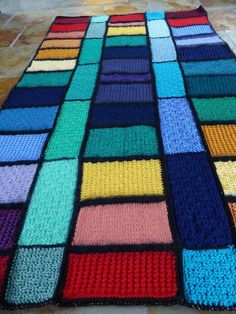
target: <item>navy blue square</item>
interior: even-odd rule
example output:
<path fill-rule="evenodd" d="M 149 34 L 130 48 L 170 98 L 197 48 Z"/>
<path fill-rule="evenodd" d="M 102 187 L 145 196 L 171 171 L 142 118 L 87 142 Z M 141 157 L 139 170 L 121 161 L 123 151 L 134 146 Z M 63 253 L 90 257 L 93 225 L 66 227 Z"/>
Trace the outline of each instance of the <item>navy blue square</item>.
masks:
<path fill-rule="evenodd" d="M 115 58 L 147 58 L 149 54 L 149 51 L 147 47 L 145 46 L 140 46 L 138 47 L 105 47 L 103 53 L 103 57 L 104 59 Z"/>
<path fill-rule="evenodd" d="M 223 246 L 232 244 L 232 236 L 228 218 L 220 197 L 220 192 L 216 184 L 211 168 L 207 159 L 206 153 L 188 153 L 184 154 L 168 155 L 167 159 L 173 204 L 177 226 L 181 241 L 186 248 L 197 248 Z"/>

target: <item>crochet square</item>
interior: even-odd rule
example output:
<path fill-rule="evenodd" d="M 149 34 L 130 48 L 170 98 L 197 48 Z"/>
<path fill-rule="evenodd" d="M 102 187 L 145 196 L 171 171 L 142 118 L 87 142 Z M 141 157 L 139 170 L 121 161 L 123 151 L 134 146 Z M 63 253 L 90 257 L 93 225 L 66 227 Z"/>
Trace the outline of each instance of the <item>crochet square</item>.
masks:
<path fill-rule="evenodd" d="M 204 151 L 204 148 L 192 114 L 188 100 L 185 98 L 172 98 L 168 99 L 160 99 L 158 102 L 158 106 L 160 118 L 160 124 L 162 137 L 164 146 L 164 150 L 166 154 L 170 154 L 190 152 L 197 152 Z"/>
<path fill-rule="evenodd" d="M 217 75 L 205 76 L 201 75 L 203 76 L 198 76 L 186 77 L 186 85 L 189 97 L 205 97 L 213 96 L 211 97 L 223 96 L 227 95 L 228 96 L 235 96 L 236 92 L 236 75 L 225 76 L 223 75 Z"/>
<path fill-rule="evenodd" d="M 160 160 L 152 160 L 139 160 L 125 161 L 103 162 L 91 163 L 93 162 L 85 162 L 83 165 L 83 172 L 81 192 L 81 200 L 103 198 L 129 196 L 152 195 L 164 195 Z"/>
<path fill-rule="evenodd" d="M 236 203 L 228 203 L 228 205 L 230 209 L 232 217 L 235 227 L 236 227 Z"/>
<path fill-rule="evenodd" d="M 23 213 L 19 210 L 9 209 L 11 210 L 4 209 L 0 209 L 0 249 L 3 250 L 9 249 L 13 246 L 19 221 L 20 221 L 22 214 Z"/>
<path fill-rule="evenodd" d="M 224 191 L 225 195 L 230 196 L 236 196 L 236 187 L 235 183 L 236 171 L 236 161 L 228 161 L 224 162 L 225 161 L 219 161 L 214 163 L 219 178 Z"/>
<path fill-rule="evenodd" d="M 235 248 L 231 247 L 220 249 L 212 249 L 197 251 L 199 250 L 183 250 L 183 263 L 184 285 L 184 290 L 186 299 L 189 303 L 193 303 L 197 305 L 220 307 L 229 307 L 234 305 L 236 294 L 235 284 L 236 282 L 236 271 L 235 267 L 236 253 Z"/>
<path fill-rule="evenodd" d="M 225 60 L 217 60 L 203 61 L 187 62 L 183 62 L 181 63 L 184 73 L 188 76 L 192 76 L 208 74 L 236 74 L 236 60 L 234 59 L 227 59 Z"/>
<path fill-rule="evenodd" d="M 78 24 L 82 23 L 80 24 L 88 23 L 91 19 L 91 17 L 69 17 L 71 16 L 65 17 L 57 16 L 54 21 L 55 23 L 60 24 Z"/>
<path fill-rule="evenodd" d="M 18 248 L 15 255 L 10 273 L 10 275 L 7 286 L 6 297 L 7 302 L 15 305 L 25 303 L 29 304 L 45 302 L 53 298 L 58 279 L 64 248 L 58 247 L 51 247 L 49 248 Z"/>
<path fill-rule="evenodd" d="M 23 106 L 25 107 L 30 106 L 30 107 L 34 106 L 51 105 L 59 105 L 63 100 L 66 89 L 65 87 L 47 87 L 23 88 L 19 88 L 15 87 L 10 93 L 5 103 L 5 108 L 19 107 Z"/>
<path fill-rule="evenodd" d="M 168 219 L 167 207 L 165 202 L 158 203 L 131 203 L 87 206 L 81 208 L 78 217 L 72 245 L 96 245 L 127 244 L 161 243 L 172 243 L 172 237 Z"/>
<path fill-rule="evenodd" d="M 92 98 L 93 92 L 95 87 L 97 74 L 98 72 L 98 64 L 92 64 L 90 65 L 79 65 L 75 71 L 73 75 L 71 83 L 66 95 L 65 99 L 68 100 L 88 100 Z"/>
<path fill-rule="evenodd" d="M 45 158 L 46 160 L 62 158 L 67 157 L 77 157 L 80 151 L 84 135 L 90 103 L 89 101 L 74 101 L 66 102 L 66 100 L 62 106 L 56 125 L 50 138 L 47 147 L 45 151 Z"/>
<path fill-rule="evenodd" d="M 34 87 L 61 86 L 65 86 L 67 85 L 72 74 L 72 71 L 54 72 L 48 71 L 46 72 L 26 72 L 23 76 L 19 83 L 18 82 L 17 87 Z"/>
<path fill-rule="evenodd" d="M 155 126 L 156 120 L 155 109 L 153 103 L 146 103 L 144 104 L 130 104 L 132 105 L 125 104 L 121 105 L 113 104 L 105 105 L 107 104 L 98 104 L 91 108 L 90 119 L 90 123 L 92 128 L 101 127 L 113 127 L 135 125 L 150 125 Z"/>
<path fill-rule="evenodd" d="M 100 23 L 98 22 L 102 23 L 107 21 L 109 17 L 110 16 L 104 16 L 106 15 L 102 16 L 95 16 L 91 17 L 91 22 L 96 23 Z"/>
<path fill-rule="evenodd" d="M 43 148 L 43 147 L 49 133 L 39 133 L 39 134 L 5 135 L 0 135 L 0 145 L 1 149 L 0 152 L 0 162 L 6 162 L 25 161 L 29 160 L 30 161 L 38 160 L 40 158 Z"/>
<path fill-rule="evenodd" d="M 99 21 L 101 22 L 92 22 L 89 27 L 86 34 L 86 38 L 103 38 L 103 37 L 105 33 L 106 28 L 106 24 L 107 23 Z"/>
<path fill-rule="evenodd" d="M 83 65 L 84 64 L 98 63 L 100 60 L 102 49 L 103 39 L 99 38 L 100 39 L 85 39 L 83 42 L 83 48 L 80 54 L 79 60 L 79 64 Z"/>
<path fill-rule="evenodd" d="M 148 47 L 144 46 L 138 46 L 136 47 L 105 47 L 103 51 L 103 59 L 120 58 L 132 58 L 130 59 L 137 58 L 146 58 L 149 56 L 149 52 Z"/>
<path fill-rule="evenodd" d="M 57 112 L 58 108 L 56 105 L 51 107 L 24 108 L 10 109 L 2 109 L 0 116 L 0 131 L 16 131 L 45 130 L 52 128 Z"/>
<path fill-rule="evenodd" d="M 145 73 L 150 72 L 150 65 L 148 60 L 146 59 L 128 59 L 130 60 L 122 59 L 111 59 L 109 60 L 107 59 L 102 61 L 102 73 L 107 74 L 116 72 L 119 73 Z"/>
<path fill-rule="evenodd" d="M 26 73 L 30 72 L 34 72 L 45 71 L 45 72 L 50 71 L 55 71 L 72 70 L 75 68 L 76 64 L 76 59 L 71 59 L 69 60 L 38 60 L 32 61 L 31 65 L 28 68 L 26 72 Z"/>
<path fill-rule="evenodd" d="M 211 154 L 213 156 L 234 156 L 236 153 L 236 125 L 232 124 L 228 124 L 224 125 L 220 125 L 203 125 L 202 128 L 205 138 Z"/>
<path fill-rule="evenodd" d="M 112 84 L 99 84 L 97 92 L 95 102 L 95 104 L 108 103 L 123 103 L 152 102 L 154 99 L 154 97 L 151 83 L 136 83 L 126 84 L 122 83 L 118 84 L 110 83 Z"/>
<path fill-rule="evenodd" d="M 149 37 L 154 38 L 159 37 L 166 37 L 170 36 L 170 31 L 168 26 L 165 20 L 151 20 L 147 22 L 148 29 L 149 31 Z"/>
<path fill-rule="evenodd" d="M 2 292 L 2 287 L 5 279 L 7 267 L 8 266 L 9 256 L 7 255 L 1 255 L 0 258 L 0 296 Z"/>
<path fill-rule="evenodd" d="M 231 245 L 233 240 L 227 214 L 221 199 L 215 179 L 207 158 L 206 153 L 189 153 L 185 154 L 168 155 L 167 160 L 169 170 L 172 199 L 175 210 L 175 217 L 179 234 L 184 247 L 189 248 L 201 248 Z"/>
<path fill-rule="evenodd" d="M 44 40 L 40 47 L 41 49 L 50 48 L 79 48 L 81 45 L 81 39 L 66 39 L 62 40 L 58 39 L 47 39 L 45 40 Z"/>
<path fill-rule="evenodd" d="M 61 24 L 53 23 L 53 24 L 50 29 L 50 32 L 63 32 L 80 31 L 85 31 L 87 29 L 88 23 L 83 23 L 75 24 L 77 23 Z"/>
<path fill-rule="evenodd" d="M 18 203 L 25 202 L 27 199 L 29 190 L 33 181 L 35 173 L 37 168 L 37 164 L 31 164 L 27 165 L 18 165 L 0 166 L 0 180 L 1 184 L 0 195 L 0 203 L 4 204 L 7 203 Z"/>
<path fill-rule="evenodd" d="M 172 41 L 171 37 L 168 37 L 164 38 L 151 38 L 152 59 L 153 62 L 158 62 L 175 61 L 177 56 L 176 57 L 176 53 L 173 41 Z"/>
<path fill-rule="evenodd" d="M 85 33 L 85 31 L 72 31 L 70 32 L 59 32 L 57 33 L 53 32 L 49 32 L 46 37 L 48 39 L 80 39 L 84 37 Z"/>
<path fill-rule="evenodd" d="M 188 26 L 197 24 L 198 25 L 204 24 L 208 24 L 208 20 L 206 16 L 202 16 L 200 17 L 192 17 L 177 19 L 168 19 L 168 21 L 169 25 L 173 27 L 177 27 Z"/>
<path fill-rule="evenodd" d="M 63 292 L 63 298 L 70 300 L 81 298 L 126 298 L 151 298 L 166 299 L 176 297 L 178 291 L 178 287 L 176 269 L 176 258 L 174 252 L 168 251 L 159 252 L 145 251 L 143 252 L 118 252 L 110 253 L 78 254 L 72 253 L 69 255 L 68 270 L 65 286 Z M 137 279 L 140 278 L 141 285 Z"/>
<path fill-rule="evenodd" d="M 236 120 L 236 108 L 235 103 L 236 101 L 236 97 L 225 97 L 221 98 L 193 98 L 192 100 L 194 108 L 197 113 L 198 117 L 202 122 L 213 121 L 230 121 Z"/>
<path fill-rule="evenodd" d="M 84 157 L 109 157 L 142 156 L 158 156 L 158 143 L 156 135 L 156 128 L 149 126 L 132 126 L 130 127 L 108 128 L 91 129 L 89 133 L 88 139 L 86 145 Z"/>
<path fill-rule="evenodd" d="M 66 49 L 62 48 L 52 48 L 48 49 L 39 49 L 35 57 L 35 60 L 51 60 L 49 59 L 56 60 L 73 59 L 77 58 L 79 51 L 79 49 L 77 48 Z"/>
<path fill-rule="evenodd" d="M 155 12 L 146 12 L 146 17 L 148 21 L 152 20 L 156 20 L 163 19 L 165 18 L 165 14 L 164 11 L 159 11 Z"/>
<path fill-rule="evenodd" d="M 142 13 L 139 13 L 135 14 L 119 15 L 114 15 L 109 17 L 109 22 L 115 23 L 124 22 L 140 21 L 144 21 L 145 19 L 145 15 Z"/>
<path fill-rule="evenodd" d="M 102 83 L 122 83 L 145 82 L 149 82 L 151 81 L 151 77 L 150 73 L 144 74 L 101 74 L 100 76 L 100 80 L 98 80 Z"/>
<path fill-rule="evenodd" d="M 189 36 L 205 34 L 210 34 L 214 33 L 210 25 L 192 25 L 194 26 L 178 27 L 171 27 L 171 30 L 174 37 L 178 37 Z"/>
<path fill-rule="evenodd" d="M 233 58 L 234 56 L 233 52 L 230 49 L 227 45 L 220 44 L 216 45 L 213 44 L 209 45 L 200 46 L 192 47 L 188 47 L 178 48 L 177 52 L 179 61 L 185 61 L 204 60 L 208 60 L 229 58 Z"/>
<path fill-rule="evenodd" d="M 129 35 L 145 35 L 146 33 L 146 28 L 144 26 L 140 26 L 122 27 L 111 27 L 111 25 L 108 29 L 107 34 L 107 36 L 112 36 Z"/>
<path fill-rule="evenodd" d="M 212 34 L 206 35 L 202 34 L 204 35 L 197 35 L 190 37 L 176 38 L 175 41 L 177 47 L 190 46 L 205 44 L 223 43 L 223 42 L 219 36 Z"/>
<path fill-rule="evenodd" d="M 147 40 L 146 36 L 142 35 L 135 35 L 137 36 L 130 35 L 132 36 L 123 36 L 107 37 L 105 41 L 105 46 L 107 47 L 111 47 L 116 46 L 114 47 L 121 46 L 121 47 L 128 46 L 143 46 L 147 45 Z"/>
<path fill-rule="evenodd" d="M 77 181 L 78 163 L 78 159 L 73 159 L 71 160 L 64 160 L 48 162 L 44 162 L 41 169 L 30 201 L 22 231 L 19 240 L 19 245 L 49 245 L 65 243 L 66 241 L 74 205 L 74 193 Z"/>
<path fill-rule="evenodd" d="M 180 68 L 178 64 L 178 62 L 174 61 L 172 62 L 154 63 L 153 65 L 156 82 L 157 95 L 161 98 L 176 97 L 181 97 L 185 96 L 185 91 L 184 84 Z"/>

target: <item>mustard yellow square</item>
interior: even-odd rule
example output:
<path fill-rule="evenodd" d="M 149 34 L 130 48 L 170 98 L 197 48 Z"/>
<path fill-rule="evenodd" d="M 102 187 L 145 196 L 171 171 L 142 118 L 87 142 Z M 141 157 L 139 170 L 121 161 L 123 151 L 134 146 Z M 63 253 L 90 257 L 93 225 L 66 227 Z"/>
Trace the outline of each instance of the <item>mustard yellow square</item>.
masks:
<path fill-rule="evenodd" d="M 131 161 L 98 162 L 97 163 L 87 162 L 83 163 L 83 172 L 81 194 L 81 200 L 104 198 L 123 196 L 132 196 L 155 195 L 163 195 L 163 185 L 160 160 L 133 160 Z"/>
<path fill-rule="evenodd" d="M 144 26 L 134 26 L 130 27 L 109 27 L 108 29 L 107 36 L 111 36 L 128 35 L 144 35 L 146 34 L 146 30 Z"/>

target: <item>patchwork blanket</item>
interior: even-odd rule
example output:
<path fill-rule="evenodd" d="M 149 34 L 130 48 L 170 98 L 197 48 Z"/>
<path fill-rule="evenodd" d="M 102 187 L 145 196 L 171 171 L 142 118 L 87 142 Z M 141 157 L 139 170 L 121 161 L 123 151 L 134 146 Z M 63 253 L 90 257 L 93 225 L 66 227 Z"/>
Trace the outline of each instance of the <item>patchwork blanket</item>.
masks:
<path fill-rule="evenodd" d="M 183 304 L 204 309 L 232 309 L 236 307 L 236 266 L 235 239 L 236 200 L 236 63 L 234 54 L 213 29 L 208 20 L 206 11 L 201 7 L 195 10 L 179 12 L 152 12 L 123 15 L 83 17 L 57 17 L 31 63 L 9 95 L 0 114 L 0 282 L 1 306 L 8 309 L 42 305 L 48 303 L 63 305 L 104 304 Z"/>

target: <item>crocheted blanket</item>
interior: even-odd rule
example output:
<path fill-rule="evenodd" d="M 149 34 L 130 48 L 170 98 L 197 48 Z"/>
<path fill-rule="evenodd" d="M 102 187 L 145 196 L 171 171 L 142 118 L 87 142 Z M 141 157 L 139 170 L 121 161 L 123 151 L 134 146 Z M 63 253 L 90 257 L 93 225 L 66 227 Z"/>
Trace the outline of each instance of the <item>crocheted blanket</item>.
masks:
<path fill-rule="evenodd" d="M 83 17 L 57 17 L 31 63 L 9 95 L 0 116 L 0 276 L 1 306 L 5 308 L 19 308 L 50 303 L 65 305 L 100 304 L 172 304 L 179 303 L 203 309 L 232 309 L 236 307 L 236 255 L 235 250 L 236 190 L 236 63 L 234 54 L 213 29 L 208 20 L 206 11 L 200 7 L 196 10 L 169 13 L 159 12 L 122 15 Z"/>

